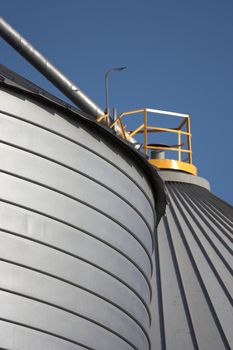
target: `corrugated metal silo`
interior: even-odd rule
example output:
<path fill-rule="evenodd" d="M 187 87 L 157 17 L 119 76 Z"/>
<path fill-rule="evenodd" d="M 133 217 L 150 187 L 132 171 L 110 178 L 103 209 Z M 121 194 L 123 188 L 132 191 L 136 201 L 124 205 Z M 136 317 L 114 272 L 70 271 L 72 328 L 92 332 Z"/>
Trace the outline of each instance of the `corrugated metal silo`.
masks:
<path fill-rule="evenodd" d="M 212 194 L 208 182 L 204 179 L 193 175 L 171 171 L 161 171 L 159 173 L 165 182 L 168 203 L 165 215 L 158 226 L 155 249 L 155 262 L 156 270 L 153 277 L 154 292 L 153 311 L 155 317 L 153 321 L 152 344 L 154 349 L 181 349 L 218 350 L 233 349 L 233 315 L 232 300 L 233 290 L 232 267 L 232 238 L 233 208 Z"/>
<path fill-rule="evenodd" d="M 148 335 L 151 317 L 150 310 L 153 239 L 156 221 L 155 208 L 155 197 L 161 189 L 158 175 L 153 176 L 144 160 L 136 152 L 98 124 L 80 112 L 72 111 L 43 91 L 1 66 L 0 113 L 0 253 L 0 347 L 4 349 L 86 349 L 113 350 L 150 349 L 150 339 Z"/>

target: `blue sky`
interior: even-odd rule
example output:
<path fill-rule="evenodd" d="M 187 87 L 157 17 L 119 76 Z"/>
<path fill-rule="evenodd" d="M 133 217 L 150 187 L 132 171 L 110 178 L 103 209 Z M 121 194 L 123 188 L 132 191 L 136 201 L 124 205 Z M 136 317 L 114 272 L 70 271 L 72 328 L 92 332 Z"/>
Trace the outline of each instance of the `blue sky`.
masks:
<path fill-rule="evenodd" d="M 105 107 L 104 78 L 105 70 L 117 66 L 128 66 L 127 70 L 112 75 L 109 80 L 110 104 L 117 107 L 118 112 L 145 107 L 175 111 L 190 114 L 193 139 L 194 162 L 198 169 L 198 173 L 210 181 L 213 193 L 228 202 L 233 203 L 233 144 L 232 140 L 233 124 L 233 0 L 227 0 L 123 0 L 66 0 L 42 0 L 38 1 L 26 0 L 1 0 L 1 15 L 20 32 L 56 66 L 70 78 L 100 106 Z M 47 90 L 63 98 L 56 89 L 1 39 L 0 43 L 1 63 L 30 79 Z"/>

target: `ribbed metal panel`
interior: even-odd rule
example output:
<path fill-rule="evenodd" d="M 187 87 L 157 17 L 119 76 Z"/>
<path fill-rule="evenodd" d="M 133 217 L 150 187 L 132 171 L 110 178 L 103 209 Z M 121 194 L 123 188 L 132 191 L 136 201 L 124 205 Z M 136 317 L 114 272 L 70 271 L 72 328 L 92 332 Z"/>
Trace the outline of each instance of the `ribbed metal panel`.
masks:
<path fill-rule="evenodd" d="M 153 314 L 152 341 L 152 349 L 183 350 L 195 349 L 204 350 L 220 350 L 233 348 L 233 310 L 232 306 L 233 284 L 232 272 L 233 260 L 232 256 L 233 240 L 233 208 L 214 196 L 208 189 L 193 183 L 201 183 L 208 187 L 203 180 L 193 177 L 183 175 L 187 181 L 181 182 L 166 181 L 168 204 L 165 217 L 160 222 L 156 239 L 155 260 L 156 268 L 153 278 L 153 302 L 151 310 Z M 168 178 L 164 170 L 164 179 Z M 174 172 L 173 178 L 177 177 Z"/>
<path fill-rule="evenodd" d="M 122 350 L 150 350 L 150 339 L 149 341 L 151 285 L 153 238 L 155 223 L 154 199 L 150 185 L 141 169 L 114 144 L 100 137 L 97 131 L 92 131 L 81 120 L 73 121 L 63 112 L 21 92 L 2 87 L 0 91 L 0 287 L 0 348 L 25 350 L 34 349 L 67 350 L 71 349 Z"/>

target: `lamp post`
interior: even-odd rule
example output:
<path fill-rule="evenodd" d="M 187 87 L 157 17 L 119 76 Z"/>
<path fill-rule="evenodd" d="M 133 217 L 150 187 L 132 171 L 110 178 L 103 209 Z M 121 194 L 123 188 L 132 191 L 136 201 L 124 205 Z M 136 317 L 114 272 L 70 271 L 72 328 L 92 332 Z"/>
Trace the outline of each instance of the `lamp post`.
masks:
<path fill-rule="evenodd" d="M 105 91 L 106 101 L 106 105 L 105 114 L 108 115 L 109 115 L 109 110 L 110 112 L 109 105 L 109 99 L 108 82 L 108 78 L 110 73 L 117 71 L 121 71 L 127 68 L 126 66 L 122 67 L 115 67 L 108 70 L 105 74 Z"/>

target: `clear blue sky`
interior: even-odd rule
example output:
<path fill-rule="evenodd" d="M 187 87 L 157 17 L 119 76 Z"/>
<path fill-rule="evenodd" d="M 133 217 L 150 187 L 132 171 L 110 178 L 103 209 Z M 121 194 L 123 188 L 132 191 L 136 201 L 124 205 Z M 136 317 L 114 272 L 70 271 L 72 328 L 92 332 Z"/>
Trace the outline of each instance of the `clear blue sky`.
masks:
<path fill-rule="evenodd" d="M 149 107 L 187 113 L 191 114 L 191 124 L 193 139 L 194 163 L 198 168 L 199 174 L 210 181 L 213 193 L 232 204 L 233 200 L 233 143 L 232 139 L 233 127 L 233 0 L 117 0 L 46 0 L 35 1 L 31 0 L 1 0 L 1 15 L 20 32 L 55 65 L 77 84 L 95 101 L 104 108 L 105 104 L 104 85 L 104 73 L 110 67 L 126 65 L 129 69 L 112 75 L 109 82 L 111 105 L 117 106 L 118 112 L 138 108 Z M 1 63 L 30 79 L 44 88 L 61 97 L 62 95 L 1 39 L 0 43 Z"/>

